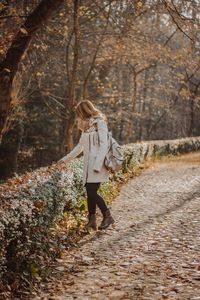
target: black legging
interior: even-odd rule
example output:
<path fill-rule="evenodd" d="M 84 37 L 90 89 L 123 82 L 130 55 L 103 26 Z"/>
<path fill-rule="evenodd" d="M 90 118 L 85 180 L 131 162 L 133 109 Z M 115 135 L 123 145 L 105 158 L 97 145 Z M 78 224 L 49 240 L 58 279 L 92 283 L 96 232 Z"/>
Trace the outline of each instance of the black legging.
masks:
<path fill-rule="evenodd" d="M 103 214 L 108 208 L 105 202 L 101 196 L 97 194 L 97 192 L 100 186 L 100 183 L 86 183 L 85 185 L 87 193 L 87 201 L 89 214 L 95 214 L 96 212 L 96 204 L 100 209 Z"/>

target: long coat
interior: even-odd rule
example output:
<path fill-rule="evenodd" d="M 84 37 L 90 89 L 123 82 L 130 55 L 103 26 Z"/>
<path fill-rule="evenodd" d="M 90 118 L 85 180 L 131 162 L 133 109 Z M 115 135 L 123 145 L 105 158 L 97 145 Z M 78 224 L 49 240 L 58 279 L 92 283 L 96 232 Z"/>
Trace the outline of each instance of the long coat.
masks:
<path fill-rule="evenodd" d="M 104 119 L 100 117 L 96 118 L 90 118 L 90 126 L 89 130 L 83 131 L 80 138 L 78 143 L 71 152 L 62 158 L 61 160 L 65 162 L 69 162 L 76 157 L 83 151 L 84 160 L 83 177 L 83 186 L 87 182 L 104 182 L 108 180 L 109 174 L 108 170 L 104 167 L 104 161 L 106 154 L 108 150 L 108 141 L 107 137 L 108 131 L 107 125 Z"/>

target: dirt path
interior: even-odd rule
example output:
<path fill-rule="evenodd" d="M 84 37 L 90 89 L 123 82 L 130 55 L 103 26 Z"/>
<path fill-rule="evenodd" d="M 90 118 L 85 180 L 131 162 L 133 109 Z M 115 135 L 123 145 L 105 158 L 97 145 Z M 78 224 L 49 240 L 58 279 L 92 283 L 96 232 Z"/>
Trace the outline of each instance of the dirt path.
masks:
<path fill-rule="evenodd" d="M 101 300 L 111 299 L 136 300 L 140 299 L 151 300 L 163 299 L 200 300 L 200 153 L 167 161 L 162 161 L 153 165 L 138 177 L 130 180 L 128 184 L 124 185 L 119 196 L 112 205 L 112 212 L 116 220 L 116 227 L 103 232 L 98 232 L 94 235 L 81 241 L 78 247 L 60 261 L 60 280 L 47 283 L 42 293 L 32 299 L 58 299 L 78 299 L 83 300 L 97 299 Z"/>

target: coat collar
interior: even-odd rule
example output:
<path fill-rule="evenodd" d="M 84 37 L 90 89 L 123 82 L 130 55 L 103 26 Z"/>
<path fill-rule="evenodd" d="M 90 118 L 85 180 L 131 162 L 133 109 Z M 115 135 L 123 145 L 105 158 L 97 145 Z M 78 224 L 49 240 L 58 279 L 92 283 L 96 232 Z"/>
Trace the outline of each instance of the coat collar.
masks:
<path fill-rule="evenodd" d="M 102 120 L 102 117 L 98 116 L 99 117 L 91 117 L 89 121 L 89 125 L 91 126 L 98 122 L 100 120 Z"/>

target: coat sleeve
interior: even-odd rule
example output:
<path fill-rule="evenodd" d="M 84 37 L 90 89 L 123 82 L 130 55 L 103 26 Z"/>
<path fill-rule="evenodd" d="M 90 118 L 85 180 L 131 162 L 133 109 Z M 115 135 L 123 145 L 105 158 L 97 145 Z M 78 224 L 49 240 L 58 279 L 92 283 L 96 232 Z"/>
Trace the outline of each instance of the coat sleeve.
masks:
<path fill-rule="evenodd" d="M 99 142 L 99 146 L 96 154 L 96 158 L 94 162 L 93 169 L 95 171 L 99 173 L 103 165 L 105 157 L 107 153 L 108 149 L 108 140 L 107 138 L 108 130 L 106 122 L 103 120 L 101 120 L 97 122 L 98 132 Z"/>
<path fill-rule="evenodd" d="M 72 151 L 65 156 L 58 161 L 63 161 L 67 163 L 69 162 L 80 154 L 83 150 L 82 135 L 81 136 L 78 143 L 73 149 Z"/>

